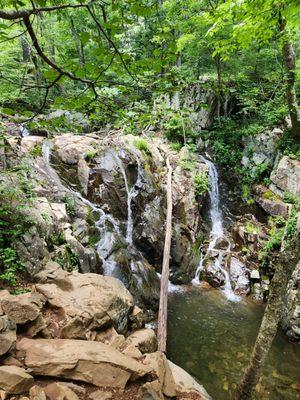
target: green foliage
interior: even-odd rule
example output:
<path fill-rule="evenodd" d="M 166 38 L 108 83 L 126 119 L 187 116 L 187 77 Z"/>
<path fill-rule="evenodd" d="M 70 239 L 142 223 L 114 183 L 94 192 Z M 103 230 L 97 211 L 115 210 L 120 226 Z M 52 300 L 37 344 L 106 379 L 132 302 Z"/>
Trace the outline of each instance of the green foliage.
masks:
<path fill-rule="evenodd" d="M 26 214 L 26 209 L 31 202 L 33 197 L 33 191 L 34 183 L 30 175 L 30 170 L 27 164 L 21 164 L 13 169 L 2 171 L 0 177 L 0 279 L 11 285 L 16 285 L 16 277 L 18 273 L 24 271 L 24 267 L 22 262 L 18 257 L 14 248 L 14 245 L 27 230 L 31 226 L 32 222 Z"/>
<path fill-rule="evenodd" d="M 179 164 L 181 168 L 187 171 L 191 171 L 191 172 L 195 170 L 196 165 L 195 161 L 191 159 L 182 158 L 179 160 Z"/>
<path fill-rule="evenodd" d="M 290 239 L 294 236 L 296 231 L 298 214 L 297 213 L 296 208 L 293 208 L 289 218 L 286 225 L 286 234 L 288 239 Z"/>
<path fill-rule="evenodd" d="M 140 138 L 136 138 L 135 140 L 134 138 L 133 144 L 137 149 L 143 152 L 147 155 L 151 157 L 152 155 L 152 153 L 150 147 L 148 143 L 145 139 Z"/>
<path fill-rule="evenodd" d="M 61 267 L 69 272 L 80 269 L 79 268 L 79 259 L 77 255 L 72 249 L 70 245 L 66 244 L 62 253 L 61 253 L 54 258 L 54 261 L 58 263 Z"/>
<path fill-rule="evenodd" d="M 300 160 L 300 142 L 298 138 L 294 137 L 289 130 L 287 130 L 279 141 L 278 146 L 279 150 L 283 152 L 283 154 L 293 159 L 297 159 Z"/>
<path fill-rule="evenodd" d="M 91 161 L 95 156 L 97 152 L 95 150 L 92 150 L 85 152 L 84 157 L 87 162 Z"/>
<path fill-rule="evenodd" d="M 16 277 L 19 272 L 23 272 L 25 269 L 24 265 L 19 259 L 16 252 L 13 248 L 7 247 L 0 249 L 0 270 L 3 271 L 0 275 L 0 280 L 5 281 L 8 285 L 12 286 L 16 285 Z"/>
<path fill-rule="evenodd" d="M 77 210 L 75 198 L 73 195 L 68 193 L 68 194 L 65 195 L 64 199 L 63 199 L 66 206 L 66 210 L 68 214 L 71 218 L 74 218 L 76 216 Z"/>
<path fill-rule="evenodd" d="M 181 150 L 182 146 L 183 145 L 179 142 L 175 141 L 176 142 L 171 142 L 170 145 L 171 149 L 177 152 L 179 152 Z"/>
<path fill-rule="evenodd" d="M 42 156 L 42 149 L 41 145 L 37 144 L 35 144 L 33 148 L 30 151 L 30 155 L 35 158 L 35 157 Z"/>
<path fill-rule="evenodd" d="M 291 193 L 287 192 L 284 192 L 282 197 L 285 202 L 295 205 L 295 207 L 299 209 L 300 207 L 300 197 L 299 195 L 295 195 Z"/>
<path fill-rule="evenodd" d="M 198 172 L 194 177 L 194 184 L 195 196 L 203 196 L 209 189 L 209 180 L 208 175 L 204 172 Z"/>

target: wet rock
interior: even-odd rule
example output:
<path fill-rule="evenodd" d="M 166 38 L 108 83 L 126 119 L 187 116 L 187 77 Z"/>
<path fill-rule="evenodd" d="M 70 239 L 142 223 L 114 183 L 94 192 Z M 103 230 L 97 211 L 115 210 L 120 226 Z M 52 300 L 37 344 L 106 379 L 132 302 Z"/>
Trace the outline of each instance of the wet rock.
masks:
<path fill-rule="evenodd" d="M 4 316 L 0 316 L 0 356 L 1 356 L 7 353 L 12 348 L 15 343 L 16 339 L 16 327 L 15 323 L 10 320 L 6 315 L 2 315 Z"/>
<path fill-rule="evenodd" d="M 238 259 L 234 257 L 231 257 L 230 268 L 230 279 L 232 283 L 233 281 L 234 287 L 234 292 L 238 294 L 246 295 L 250 292 L 250 288 L 249 271 L 246 267 L 243 262 L 242 262 Z"/>
<path fill-rule="evenodd" d="M 220 268 L 216 265 L 215 260 L 214 258 L 210 259 L 207 259 L 204 268 L 200 273 L 200 279 L 205 281 L 209 283 L 211 286 L 215 288 L 224 285 L 225 281 L 225 277 Z"/>
<path fill-rule="evenodd" d="M 300 161 L 292 159 L 287 156 L 283 156 L 280 160 L 278 164 L 273 170 L 271 174 L 270 178 L 273 184 L 271 188 L 272 190 L 276 191 L 276 193 L 280 195 L 284 192 L 288 192 L 296 195 L 300 195 L 300 187 L 299 183 L 300 179 Z"/>
<path fill-rule="evenodd" d="M 46 298 L 42 294 L 35 292 L 21 294 L 17 296 L 11 295 L 7 292 L 3 292 L 0 297 L 0 306 L 3 312 L 7 315 L 10 320 L 16 324 L 24 324 L 30 321 L 34 320 L 39 316 L 40 312 L 46 301 Z"/>
<path fill-rule="evenodd" d="M 7 392 L 11 394 L 19 394 L 27 392 L 34 383 L 33 377 L 27 373 L 24 369 L 14 366 L 0 366 L 0 388 Z"/>
<path fill-rule="evenodd" d="M 131 344 L 136 347 L 143 353 L 151 353 L 156 351 L 157 347 L 157 341 L 155 333 L 152 329 L 148 329 L 144 328 L 136 331 L 127 337 L 126 342 L 126 344 Z"/>
<path fill-rule="evenodd" d="M 102 327 L 113 326 L 119 334 L 126 332 L 129 322 L 129 316 L 133 308 L 133 299 L 131 295 L 125 288 L 120 281 L 114 278 L 93 274 L 82 274 L 75 272 L 69 273 L 58 268 L 55 270 L 49 271 L 48 276 L 46 271 L 42 274 L 47 283 L 39 284 L 36 285 L 36 290 L 44 296 L 47 300 L 48 304 L 60 310 L 60 321 L 58 331 L 53 332 L 53 337 L 72 338 L 84 338 L 92 332 Z M 50 324 L 52 316 L 50 316 Z"/>
<path fill-rule="evenodd" d="M 25 366 L 31 369 L 33 375 L 51 376 L 88 382 L 101 387 L 106 386 L 124 388 L 129 379 L 135 379 L 146 375 L 149 371 L 148 367 L 124 355 L 111 347 L 99 342 L 83 341 L 63 339 L 22 339 L 17 346 L 18 350 L 25 353 Z"/>
<path fill-rule="evenodd" d="M 222 237 L 218 238 L 215 244 L 214 249 L 226 250 L 228 248 L 229 244 L 229 242 L 227 238 L 225 237 Z"/>

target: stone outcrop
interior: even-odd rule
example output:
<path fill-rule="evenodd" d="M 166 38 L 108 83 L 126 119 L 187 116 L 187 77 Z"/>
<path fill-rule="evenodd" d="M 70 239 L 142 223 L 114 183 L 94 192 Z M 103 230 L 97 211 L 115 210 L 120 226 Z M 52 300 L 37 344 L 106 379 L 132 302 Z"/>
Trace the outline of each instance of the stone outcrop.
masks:
<path fill-rule="evenodd" d="M 300 161 L 292 159 L 287 156 L 283 156 L 273 170 L 270 177 L 272 183 L 270 188 L 279 195 L 283 195 L 283 192 L 288 192 L 295 195 L 300 195 Z"/>
<path fill-rule="evenodd" d="M 80 338 L 84 339 L 92 335 L 93 336 L 92 332 L 98 329 L 110 326 L 114 326 L 117 332 L 122 333 L 128 329 L 129 317 L 133 309 L 134 302 L 132 296 L 118 280 L 112 277 L 108 277 L 95 274 L 82 274 L 75 272 L 69 273 L 60 269 L 58 265 L 52 264 L 52 270 L 51 265 L 39 275 L 42 282 L 36 285 L 36 291 L 41 294 L 46 298 L 49 305 L 57 310 L 57 321 L 52 324 L 53 314 L 45 314 L 44 318 L 48 321 L 48 328 L 50 336 L 54 337 L 69 338 Z"/>
<path fill-rule="evenodd" d="M 275 128 L 272 130 L 266 130 L 261 133 L 254 135 L 247 136 L 244 141 L 244 148 L 242 162 L 243 166 L 248 167 L 251 171 L 255 171 L 255 168 L 259 166 L 264 165 L 267 167 L 272 167 L 276 157 L 277 153 L 277 143 L 283 132 L 280 128 Z"/>
<path fill-rule="evenodd" d="M 91 383 L 98 387 L 106 386 L 124 388 L 129 379 L 133 380 L 140 378 L 149 373 L 150 369 L 146 366 L 123 354 L 109 346 L 99 342 L 84 341 L 64 339 L 27 339 L 23 338 L 17 345 L 18 351 L 25 355 L 25 366 L 30 369 L 32 374 L 36 375 L 60 377 Z"/>
<path fill-rule="evenodd" d="M 8 393 L 13 394 L 20 394 L 28 391 L 34 383 L 33 377 L 27 373 L 24 369 L 14 366 L 0 366 L 0 388 Z"/>

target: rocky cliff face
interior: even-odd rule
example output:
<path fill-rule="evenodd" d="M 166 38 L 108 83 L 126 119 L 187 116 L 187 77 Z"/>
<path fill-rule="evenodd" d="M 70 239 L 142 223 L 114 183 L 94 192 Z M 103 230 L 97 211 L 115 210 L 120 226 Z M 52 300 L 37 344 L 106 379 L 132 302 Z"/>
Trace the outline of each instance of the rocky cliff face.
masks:
<path fill-rule="evenodd" d="M 34 276 L 50 260 L 56 260 L 67 269 L 77 269 L 83 272 L 94 272 L 103 273 L 119 278 L 134 296 L 140 306 L 155 309 L 158 303 L 160 280 L 156 272 L 160 272 L 164 242 L 164 225 L 166 210 L 166 193 L 165 186 L 166 172 L 165 161 L 168 156 L 174 169 L 173 180 L 173 200 L 174 204 L 173 235 L 171 254 L 171 279 L 182 282 L 189 282 L 193 275 L 198 261 L 197 240 L 201 227 L 198 201 L 194 189 L 194 174 L 206 168 L 194 155 L 193 168 L 184 167 L 189 155 L 185 148 L 179 153 L 172 151 L 164 141 L 157 138 L 145 140 L 130 135 L 121 136 L 119 132 L 104 132 L 86 135 L 67 134 L 54 137 L 51 141 L 45 138 L 30 136 L 21 139 L 9 138 L 6 159 L 12 165 L 17 162 L 16 154 L 29 163 L 34 184 L 34 195 L 31 206 L 24 211 L 30 215 L 32 223 L 26 234 L 22 236 L 17 246 L 18 255 L 24 260 L 28 273 Z"/>

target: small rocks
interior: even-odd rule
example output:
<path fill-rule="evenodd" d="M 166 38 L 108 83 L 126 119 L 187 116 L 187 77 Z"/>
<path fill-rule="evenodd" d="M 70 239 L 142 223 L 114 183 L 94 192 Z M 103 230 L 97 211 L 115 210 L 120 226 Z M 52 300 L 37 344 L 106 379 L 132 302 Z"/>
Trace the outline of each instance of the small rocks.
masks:
<path fill-rule="evenodd" d="M 69 388 L 66 386 L 59 383 L 54 383 L 47 385 L 44 389 L 44 391 L 47 397 L 47 400 L 79 400 L 78 396 Z"/>
<path fill-rule="evenodd" d="M 164 397 L 162 393 L 160 383 L 157 381 L 151 381 L 153 382 L 148 382 L 141 386 L 138 393 L 137 400 L 164 400 Z"/>
<path fill-rule="evenodd" d="M 0 366 L 0 389 L 1 389 L 11 394 L 19 394 L 27 392 L 33 386 L 34 382 L 33 377 L 30 375 L 22 368 L 14 366 Z"/>
<path fill-rule="evenodd" d="M 260 274 L 258 269 L 255 269 L 251 271 L 250 274 L 250 279 L 254 281 L 259 281 L 260 279 Z"/>
<path fill-rule="evenodd" d="M 41 387 L 37 386 L 32 386 L 29 391 L 30 399 L 33 400 L 46 400 L 46 395 L 44 391 Z"/>
<path fill-rule="evenodd" d="M 96 390 L 89 395 L 89 399 L 94 400 L 108 400 L 112 399 L 112 393 L 110 392 L 105 392 L 98 390 Z"/>
<path fill-rule="evenodd" d="M 14 344 L 16 340 L 16 325 L 5 315 L 1 316 L 0 317 L 0 356 L 4 355 L 5 354 L 11 349 Z"/>

